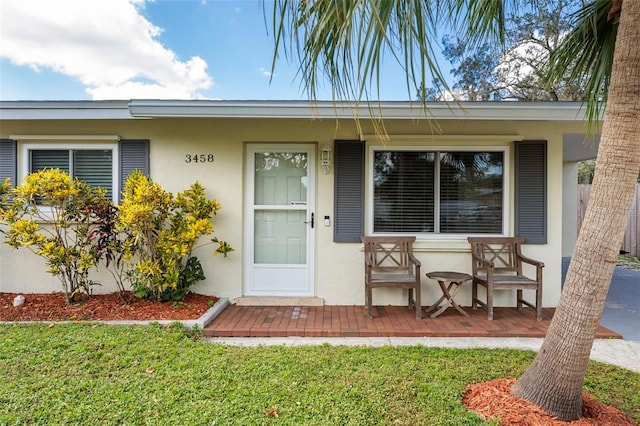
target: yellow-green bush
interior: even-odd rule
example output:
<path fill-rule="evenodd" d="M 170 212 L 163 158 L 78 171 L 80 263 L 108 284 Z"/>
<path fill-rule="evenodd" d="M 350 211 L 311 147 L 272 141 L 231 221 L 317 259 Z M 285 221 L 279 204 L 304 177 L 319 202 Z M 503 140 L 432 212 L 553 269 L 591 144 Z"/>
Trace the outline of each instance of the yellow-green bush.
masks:
<path fill-rule="evenodd" d="M 139 296 L 164 300 L 176 300 L 184 298 L 190 286 L 205 278 L 201 263 L 191 253 L 202 237 L 213 233 L 213 217 L 221 207 L 215 199 L 207 199 L 204 189 L 198 182 L 174 196 L 140 172 L 135 170 L 126 181 L 121 205 L 117 207 L 107 198 L 103 189 L 92 187 L 71 177 L 60 169 L 47 169 L 30 174 L 21 185 L 11 189 L 7 181 L 0 183 L 0 222 L 7 224 L 6 243 L 17 249 L 24 246 L 45 259 L 49 272 L 60 279 L 67 302 L 80 293 L 89 295 L 96 282 L 89 279 L 89 271 L 103 262 L 123 295 L 127 280 Z M 227 242 L 212 238 L 211 242 L 218 244 L 214 253 L 226 255 L 234 249 Z"/>
<path fill-rule="evenodd" d="M 8 226 L 6 233 L 6 243 L 17 249 L 25 247 L 45 259 L 49 272 L 60 279 L 67 302 L 79 294 L 89 295 L 97 283 L 88 278 L 89 270 L 96 266 L 100 257 L 94 246 L 92 235 L 97 226 L 94 215 L 89 207 L 106 199 L 104 190 L 92 187 L 71 177 L 66 173 L 58 169 L 47 169 L 30 174 L 25 179 L 24 183 L 12 189 L 3 183 L 2 219 Z"/>
<path fill-rule="evenodd" d="M 192 256 L 192 251 L 201 237 L 212 234 L 214 230 L 212 221 L 213 217 L 221 207 L 215 199 L 206 199 L 204 188 L 197 182 L 188 189 L 179 193 L 175 197 L 149 178 L 140 172 L 134 171 L 126 182 L 115 228 L 120 232 L 126 232 L 128 236 L 122 247 L 125 259 L 134 259 L 132 268 L 127 272 L 127 276 L 139 296 L 153 298 L 160 300 L 182 299 L 190 286 L 205 278 L 201 265 L 197 258 Z M 212 242 L 218 243 L 218 248 L 214 251 L 224 255 L 233 250 L 227 243 L 213 238 Z"/>

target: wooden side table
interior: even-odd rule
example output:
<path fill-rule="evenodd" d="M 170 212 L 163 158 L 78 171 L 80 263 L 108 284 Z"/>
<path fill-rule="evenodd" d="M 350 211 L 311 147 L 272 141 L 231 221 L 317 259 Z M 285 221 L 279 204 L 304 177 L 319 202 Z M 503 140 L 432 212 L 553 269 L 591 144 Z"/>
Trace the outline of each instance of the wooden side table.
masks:
<path fill-rule="evenodd" d="M 430 316 L 431 318 L 435 318 L 444 312 L 448 307 L 452 306 L 458 311 L 466 317 L 470 317 L 454 300 L 463 283 L 472 279 L 471 275 L 464 273 L 445 271 L 434 271 L 426 274 L 427 277 L 437 281 L 443 294 L 436 302 L 424 311 L 427 313 L 434 311 Z M 443 301 L 445 304 L 440 305 Z"/>

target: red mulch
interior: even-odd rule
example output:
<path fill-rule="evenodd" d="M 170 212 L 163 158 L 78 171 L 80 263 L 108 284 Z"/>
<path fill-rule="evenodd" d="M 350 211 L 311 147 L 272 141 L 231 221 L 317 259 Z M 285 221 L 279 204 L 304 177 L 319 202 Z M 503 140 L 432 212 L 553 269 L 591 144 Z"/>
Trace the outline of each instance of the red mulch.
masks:
<path fill-rule="evenodd" d="M 604 404 L 587 395 L 583 395 L 583 417 L 573 422 L 561 421 L 544 412 L 540 407 L 525 400 L 511 395 L 510 390 L 516 378 L 509 378 L 468 385 L 463 397 L 463 404 L 469 409 L 489 419 L 500 419 L 500 426 L 514 425 L 523 426 L 559 426 L 563 425 L 580 426 L 612 425 L 621 426 L 637 426 L 637 423 L 627 417 L 620 411 Z"/>
<path fill-rule="evenodd" d="M 86 301 L 68 306 L 62 293 L 39 294 L 23 294 L 26 300 L 24 304 L 18 307 L 13 307 L 13 301 L 17 294 L 13 293 L 0 293 L 0 321 L 61 321 L 65 320 L 78 321 L 117 320 L 196 320 L 218 300 L 215 296 L 211 296 L 189 293 L 183 301 L 175 302 L 158 302 L 136 298 L 131 292 L 126 294 L 129 303 L 125 303 L 118 293 L 93 295 Z"/>

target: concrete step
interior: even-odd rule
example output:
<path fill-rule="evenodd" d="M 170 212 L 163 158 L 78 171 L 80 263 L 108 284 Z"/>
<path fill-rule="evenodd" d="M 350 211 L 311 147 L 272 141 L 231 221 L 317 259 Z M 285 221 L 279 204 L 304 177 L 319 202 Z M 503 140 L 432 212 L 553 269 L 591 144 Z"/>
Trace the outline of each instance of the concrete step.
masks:
<path fill-rule="evenodd" d="M 274 297 L 252 296 L 242 297 L 236 299 L 235 304 L 239 306 L 323 306 L 324 302 L 322 298 L 314 297 Z"/>

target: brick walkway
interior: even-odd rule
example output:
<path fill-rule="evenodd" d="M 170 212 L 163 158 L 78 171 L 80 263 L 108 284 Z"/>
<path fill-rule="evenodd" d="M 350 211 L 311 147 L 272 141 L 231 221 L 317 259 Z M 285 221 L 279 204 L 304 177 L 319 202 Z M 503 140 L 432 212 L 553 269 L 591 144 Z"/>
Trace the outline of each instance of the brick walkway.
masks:
<path fill-rule="evenodd" d="M 364 306 L 281 307 L 267 306 L 242 306 L 230 305 L 211 323 L 204 330 L 204 335 L 211 337 L 283 337 L 287 336 L 320 337 L 514 337 L 544 337 L 554 311 L 552 308 L 543 309 L 543 320 L 538 322 L 532 309 L 526 309 L 519 311 L 515 308 L 494 308 L 494 321 L 487 321 L 486 311 L 481 309 L 474 311 L 468 307 L 464 308 L 471 316 L 467 318 L 451 308 L 433 320 L 426 313 L 421 321 L 415 318 L 415 313 L 402 306 L 374 306 L 373 320 L 366 319 Z M 599 327 L 596 338 L 621 338 L 622 336 L 603 327 Z"/>

